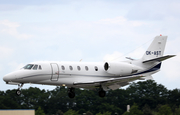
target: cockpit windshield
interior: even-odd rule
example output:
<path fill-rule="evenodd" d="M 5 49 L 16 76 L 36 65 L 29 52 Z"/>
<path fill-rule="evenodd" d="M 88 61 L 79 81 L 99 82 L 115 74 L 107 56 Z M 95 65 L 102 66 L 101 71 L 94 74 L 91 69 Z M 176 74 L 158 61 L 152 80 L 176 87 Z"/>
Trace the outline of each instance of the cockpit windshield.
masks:
<path fill-rule="evenodd" d="M 29 64 L 24 67 L 22 68 L 26 69 L 30 69 L 35 65 L 31 64 Z"/>
<path fill-rule="evenodd" d="M 41 65 L 29 64 L 25 66 L 24 65 L 23 69 L 30 69 L 28 70 L 32 69 L 35 70 L 40 69 L 39 70 L 43 69 L 41 67 Z M 39 68 L 38 67 L 39 65 Z"/>

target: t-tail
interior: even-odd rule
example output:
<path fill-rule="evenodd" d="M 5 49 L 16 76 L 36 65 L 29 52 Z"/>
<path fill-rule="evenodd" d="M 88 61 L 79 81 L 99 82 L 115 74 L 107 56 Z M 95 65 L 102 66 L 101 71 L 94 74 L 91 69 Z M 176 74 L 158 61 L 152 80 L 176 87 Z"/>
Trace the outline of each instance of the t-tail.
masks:
<path fill-rule="evenodd" d="M 147 50 L 142 58 L 142 62 L 144 63 L 153 62 L 161 62 L 167 59 L 176 56 L 174 55 L 169 55 L 163 56 L 164 52 L 167 39 L 167 36 L 156 36 L 151 44 Z"/>

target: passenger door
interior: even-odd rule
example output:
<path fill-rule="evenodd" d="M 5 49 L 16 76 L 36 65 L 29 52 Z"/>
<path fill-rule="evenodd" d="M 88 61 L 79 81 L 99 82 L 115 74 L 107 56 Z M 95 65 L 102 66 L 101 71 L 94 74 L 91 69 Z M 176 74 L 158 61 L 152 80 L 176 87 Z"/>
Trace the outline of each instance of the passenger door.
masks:
<path fill-rule="evenodd" d="M 58 64 L 54 63 L 51 63 L 51 67 L 52 71 L 51 78 L 52 81 L 57 81 L 59 77 L 59 68 Z"/>

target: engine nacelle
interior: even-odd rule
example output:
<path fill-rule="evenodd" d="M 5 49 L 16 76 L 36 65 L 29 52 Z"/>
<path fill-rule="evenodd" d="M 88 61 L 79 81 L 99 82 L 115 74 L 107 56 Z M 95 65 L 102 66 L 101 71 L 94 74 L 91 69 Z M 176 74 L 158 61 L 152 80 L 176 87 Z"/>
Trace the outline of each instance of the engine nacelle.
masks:
<path fill-rule="evenodd" d="M 124 75 L 128 75 L 134 73 L 135 73 L 140 69 L 136 66 L 125 62 L 106 62 L 104 65 L 104 70 L 108 73 L 116 75 L 120 75 L 120 76 Z"/>

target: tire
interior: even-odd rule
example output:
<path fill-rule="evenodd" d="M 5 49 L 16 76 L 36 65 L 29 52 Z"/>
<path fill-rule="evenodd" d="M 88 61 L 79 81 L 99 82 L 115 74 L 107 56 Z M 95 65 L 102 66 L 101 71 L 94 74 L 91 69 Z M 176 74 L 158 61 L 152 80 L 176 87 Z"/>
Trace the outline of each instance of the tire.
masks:
<path fill-rule="evenodd" d="M 68 94 L 69 98 L 74 98 L 75 97 L 75 93 L 73 92 L 69 92 Z"/>
<path fill-rule="evenodd" d="M 102 90 L 100 91 L 99 92 L 99 97 L 105 97 L 106 93 L 106 92 Z"/>
<path fill-rule="evenodd" d="M 21 95 L 21 91 L 19 90 L 17 90 L 16 93 L 19 97 Z"/>

